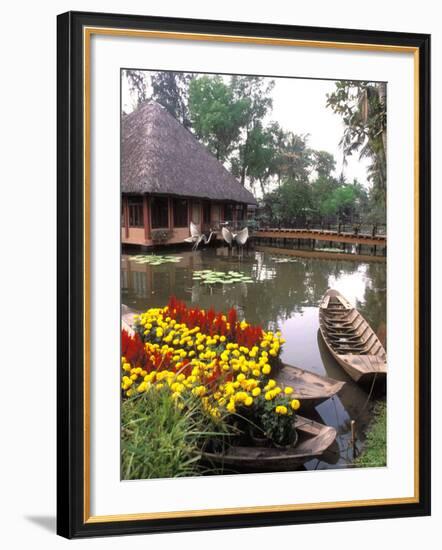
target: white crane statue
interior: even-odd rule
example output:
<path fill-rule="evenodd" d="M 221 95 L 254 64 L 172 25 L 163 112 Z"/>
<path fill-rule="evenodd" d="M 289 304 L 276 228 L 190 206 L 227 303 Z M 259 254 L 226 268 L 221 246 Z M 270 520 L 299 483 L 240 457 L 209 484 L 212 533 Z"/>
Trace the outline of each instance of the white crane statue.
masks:
<path fill-rule="evenodd" d="M 236 233 L 234 233 L 226 227 L 222 227 L 222 235 L 224 239 L 229 245 L 231 248 L 235 243 L 241 249 L 246 243 L 249 237 L 249 232 L 247 227 Z"/>
<path fill-rule="evenodd" d="M 211 231 L 208 237 L 198 229 L 198 227 L 192 222 L 190 222 L 190 236 L 184 239 L 185 242 L 193 243 L 192 250 L 196 250 L 202 241 L 206 246 L 210 241 L 214 232 Z"/>

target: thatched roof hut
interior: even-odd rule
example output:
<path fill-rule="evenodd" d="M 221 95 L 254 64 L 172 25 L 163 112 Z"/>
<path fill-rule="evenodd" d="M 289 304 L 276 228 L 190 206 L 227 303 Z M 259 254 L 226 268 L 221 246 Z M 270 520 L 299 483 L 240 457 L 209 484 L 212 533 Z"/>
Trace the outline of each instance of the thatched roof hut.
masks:
<path fill-rule="evenodd" d="M 253 196 L 199 141 L 164 108 L 153 100 L 144 104 L 131 114 L 124 116 L 122 123 L 121 148 L 121 185 L 123 193 L 138 194 L 163 194 L 175 196 L 194 197 L 216 201 L 228 201 L 252 205 L 258 204 Z"/>

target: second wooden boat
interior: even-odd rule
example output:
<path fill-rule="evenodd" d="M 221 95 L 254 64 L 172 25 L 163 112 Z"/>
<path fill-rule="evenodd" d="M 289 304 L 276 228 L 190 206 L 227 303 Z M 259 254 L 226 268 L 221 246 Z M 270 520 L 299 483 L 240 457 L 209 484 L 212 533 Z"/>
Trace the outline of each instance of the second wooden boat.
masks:
<path fill-rule="evenodd" d="M 204 460 L 214 465 L 240 471 L 259 472 L 293 471 L 301 466 L 310 459 L 321 457 L 334 442 L 337 434 L 335 428 L 327 426 L 315 421 L 296 415 L 295 426 L 298 433 L 298 441 L 293 447 L 283 448 L 252 446 L 240 446 L 232 445 L 223 452 L 203 452 L 202 456 Z"/>
<path fill-rule="evenodd" d="M 301 411 L 307 410 L 315 407 L 338 393 L 346 383 L 344 382 L 310 372 L 291 365 L 281 364 L 281 367 L 276 370 L 275 377 L 277 383 L 286 386 L 291 386 L 294 390 L 293 397 L 299 400 L 301 404 Z"/>
<path fill-rule="evenodd" d="M 384 380 L 387 372 L 386 353 L 384 347 L 375 333 L 363 316 L 336 290 L 329 289 L 325 294 L 320 302 L 319 311 L 320 330 L 323 338 L 330 352 L 351 378 L 357 382 L 364 383 L 371 383 L 374 377 Z"/>

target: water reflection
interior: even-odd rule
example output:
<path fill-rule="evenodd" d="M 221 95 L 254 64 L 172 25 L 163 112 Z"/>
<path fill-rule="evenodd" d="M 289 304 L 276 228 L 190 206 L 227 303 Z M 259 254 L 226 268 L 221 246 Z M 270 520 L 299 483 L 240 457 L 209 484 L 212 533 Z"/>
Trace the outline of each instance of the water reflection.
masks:
<path fill-rule="evenodd" d="M 329 287 L 336 288 L 361 311 L 383 342 L 386 343 L 386 262 L 364 262 L 336 259 L 317 259 L 314 255 L 298 257 L 275 253 L 274 249 L 245 252 L 241 259 L 224 248 L 208 248 L 195 252 L 178 252 L 183 258 L 180 263 L 155 266 L 134 263 L 127 254 L 122 256 L 122 302 L 132 308 L 138 310 L 164 306 L 172 294 L 189 304 L 225 311 L 234 305 L 241 316 L 250 322 L 272 330 L 280 329 L 286 341 L 282 356 L 283 361 L 314 372 L 347 382 L 338 396 L 317 406 L 318 420 L 336 427 L 338 435 L 335 451 L 331 451 L 329 459 L 319 462 L 315 460 L 306 464 L 306 468 L 325 468 L 345 465 L 351 457 L 350 442 L 350 422 L 355 419 L 358 437 L 357 446 L 361 445 L 361 436 L 368 422 L 371 405 L 365 392 L 351 380 L 330 355 L 319 334 L 318 301 Z M 253 284 L 239 283 L 231 285 L 207 285 L 191 279 L 193 271 L 204 269 L 222 271 L 237 270 L 255 279 Z"/>

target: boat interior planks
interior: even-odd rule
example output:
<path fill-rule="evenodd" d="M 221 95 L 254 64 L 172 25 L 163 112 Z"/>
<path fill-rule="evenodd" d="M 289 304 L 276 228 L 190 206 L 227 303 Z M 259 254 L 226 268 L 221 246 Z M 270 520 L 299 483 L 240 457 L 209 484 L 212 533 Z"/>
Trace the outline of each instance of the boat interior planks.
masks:
<path fill-rule="evenodd" d="M 329 289 L 322 298 L 319 308 L 320 332 L 330 352 L 354 381 L 363 383 L 372 382 L 374 377 L 385 378 L 387 372 L 386 353 L 382 344 L 374 331 L 358 310 L 351 305 L 349 301 L 336 290 Z"/>
<path fill-rule="evenodd" d="M 299 368 L 291 365 L 283 364 L 276 369 L 275 378 L 279 385 L 294 387 L 294 392 L 293 397 L 299 400 L 301 404 L 301 410 L 313 408 L 337 394 L 345 384 L 345 381 L 340 381 L 308 371 Z"/>

